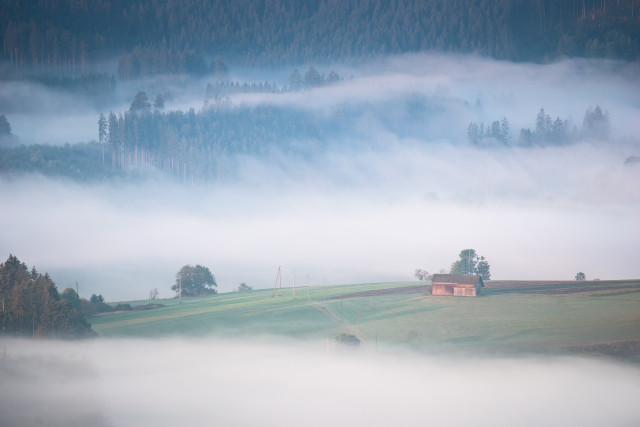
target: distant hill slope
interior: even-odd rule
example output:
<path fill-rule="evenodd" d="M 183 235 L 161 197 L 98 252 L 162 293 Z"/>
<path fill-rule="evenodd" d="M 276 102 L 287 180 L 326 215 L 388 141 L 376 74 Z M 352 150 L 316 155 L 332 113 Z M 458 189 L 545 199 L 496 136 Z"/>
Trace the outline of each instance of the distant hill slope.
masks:
<path fill-rule="evenodd" d="M 221 294 L 213 297 L 186 299 L 179 305 L 175 299 L 162 302 L 171 306 L 155 310 L 110 315 L 91 319 L 94 328 L 100 335 L 108 337 L 123 336 L 152 337 L 179 335 L 194 336 L 214 335 L 240 337 L 271 336 L 310 340 L 331 340 L 343 333 L 357 335 L 365 349 L 404 346 L 427 352 L 471 352 L 475 354 L 536 353 L 605 355 L 640 363 L 640 280 L 621 281 L 559 282 L 520 281 L 516 282 L 488 282 L 483 296 L 473 298 L 429 295 L 429 286 L 412 283 L 389 283 L 325 287 L 296 288 L 294 299 L 292 288 L 275 294 L 270 290 Z"/>
<path fill-rule="evenodd" d="M 425 51 L 476 53 L 500 59 L 541 61 L 566 56 L 602 57 L 635 60 L 640 59 L 640 4 L 639 0 L 597 1 L 569 0 L 493 0 L 404 0 L 386 1 L 370 0 L 344 1 L 320 0 L 170 0 L 159 2 L 153 0 L 55 1 L 37 1 L 5 0 L 0 5 L 0 36 L 3 47 L 0 58 L 13 64 L 46 67 L 83 68 L 91 63 L 115 55 L 120 56 L 120 78 L 130 78 L 150 73 L 205 73 L 216 57 L 244 65 L 277 65 Z"/>

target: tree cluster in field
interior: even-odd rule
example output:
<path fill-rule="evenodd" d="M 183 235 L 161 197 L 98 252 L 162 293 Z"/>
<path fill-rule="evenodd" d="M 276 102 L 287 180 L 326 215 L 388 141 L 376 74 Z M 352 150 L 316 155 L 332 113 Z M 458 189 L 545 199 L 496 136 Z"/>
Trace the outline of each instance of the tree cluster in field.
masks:
<path fill-rule="evenodd" d="M 423 269 L 416 269 L 414 273 L 414 277 L 415 277 L 420 281 L 430 281 L 433 275 L 431 274 L 427 271 Z"/>
<path fill-rule="evenodd" d="M 453 262 L 448 273 L 445 269 L 441 269 L 438 273 L 445 274 L 480 275 L 483 280 L 490 280 L 491 275 L 490 270 L 490 265 L 484 256 L 478 256 L 474 249 L 463 249 L 459 255 L 459 259 Z M 414 272 L 414 276 L 420 281 L 430 281 L 433 275 L 423 269 L 416 269 Z"/>
<path fill-rule="evenodd" d="M 425 51 L 458 52 L 474 52 L 502 59 L 523 60 L 543 60 L 567 56 L 607 57 L 637 60 L 640 56 L 640 0 L 500 0 L 496 1 L 476 0 L 398 0 L 386 2 L 375 0 L 342 1 L 324 0 L 235 0 L 110 0 L 38 1 L 4 0 L 0 5 L 0 36 L 2 43 L 0 57 L 14 66 L 55 67 L 71 70 L 83 70 L 91 64 L 114 55 L 120 55 L 119 74 L 124 80 L 150 74 L 181 73 L 198 74 L 216 70 L 214 58 L 224 58 L 235 63 L 247 65 L 278 65 Z"/>
<path fill-rule="evenodd" d="M 476 274 L 481 276 L 483 280 L 490 280 L 491 275 L 490 270 L 490 265 L 484 256 L 478 256 L 474 249 L 463 249 L 459 255 L 459 259 L 453 262 L 450 269 L 450 274 L 461 274 L 465 275 L 470 274 Z"/>
<path fill-rule="evenodd" d="M 598 140 L 608 140 L 610 132 L 610 120 L 608 112 L 602 110 L 599 105 L 594 108 L 589 107 L 585 113 L 581 128 L 571 124 L 569 120 L 563 120 L 558 117 L 554 120 L 541 108 L 536 118 L 534 129 L 524 128 L 520 130 L 517 144 L 521 146 L 548 145 L 562 145 L 571 143 L 579 139 Z M 470 144 L 478 146 L 492 145 L 492 143 L 499 143 L 503 145 L 509 145 L 511 139 L 510 132 L 510 125 L 506 117 L 500 121 L 496 120 L 489 125 L 479 124 L 472 122 L 467 126 L 467 138 Z"/>
<path fill-rule="evenodd" d="M 242 282 L 238 287 L 234 289 L 234 292 L 245 292 L 253 290 L 253 287 L 249 285 L 248 285 L 244 282 Z"/>
<path fill-rule="evenodd" d="M 164 307 L 165 305 L 157 303 L 142 304 L 133 306 L 128 303 L 120 303 L 113 305 L 106 303 L 103 296 L 101 295 L 92 294 L 89 300 L 81 299 L 81 305 L 82 311 L 88 318 L 102 313 L 109 313 L 127 311 L 144 311 Z"/>
<path fill-rule="evenodd" d="M 184 265 L 176 274 L 176 282 L 171 288 L 176 294 L 176 296 L 187 296 L 191 297 L 198 296 L 204 296 L 218 293 L 216 292 L 217 284 L 215 278 L 208 267 L 198 265 L 194 266 L 188 265 Z"/>
<path fill-rule="evenodd" d="M 41 275 L 35 268 L 30 269 L 11 254 L 8 259 L 0 265 L 0 301 L 2 305 L 0 315 L 0 335 L 36 337 L 75 338 L 91 337 L 95 335 L 84 315 L 82 309 L 82 302 L 75 290 L 67 288 L 60 295 L 55 284 L 48 274 Z"/>

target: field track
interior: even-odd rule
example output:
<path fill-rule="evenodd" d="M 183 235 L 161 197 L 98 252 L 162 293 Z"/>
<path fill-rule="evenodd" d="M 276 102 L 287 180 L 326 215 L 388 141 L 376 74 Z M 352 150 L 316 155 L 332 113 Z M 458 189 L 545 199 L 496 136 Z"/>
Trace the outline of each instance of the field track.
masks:
<path fill-rule="evenodd" d="M 343 299 L 363 298 L 370 297 L 403 294 L 408 294 L 431 293 L 431 285 L 414 285 L 416 286 L 411 286 L 365 291 L 329 297 L 325 299 L 327 301 Z"/>

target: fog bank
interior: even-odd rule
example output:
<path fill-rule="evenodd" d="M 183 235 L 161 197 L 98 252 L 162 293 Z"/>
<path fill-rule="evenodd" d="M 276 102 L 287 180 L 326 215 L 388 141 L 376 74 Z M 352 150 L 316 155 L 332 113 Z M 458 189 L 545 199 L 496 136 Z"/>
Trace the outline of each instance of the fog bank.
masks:
<path fill-rule="evenodd" d="M 91 342 L 20 341 L 1 339 L 0 376 L 3 386 L 0 392 L 0 409 L 4 421 L 14 425 L 45 419 L 49 425 L 99 425 L 132 426 L 213 425 L 318 426 L 333 425 L 386 426 L 392 424 L 405 426 L 477 424 L 503 426 L 576 425 L 591 426 L 614 425 L 637 425 L 640 419 L 637 397 L 640 393 L 640 372 L 638 368 L 604 361 L 573 358 L 478 359 L 461 357 L 445 358 L 409 353 L 374 354 L 363 350 L 352 353 L 339 352 L 332 344 L 329 354 L 324 341 L 298 345 L 267 340 L 246 342 L 213 339 L 193 340 L 99 340 Z"/>
<path fill-rule="evenodd" d="M 272 286 L 278 266 L 283 266 L 288 281 L 296 269 L 299 278 L 310 274 L 310 284 L 332 284 L 411 279 L 416 267 L 433 272 L 449 267 L 461 249 L 474 248 L 489 260 L 493 279 L 528 279 L 571 280 L 577 271 L 585 271 L 587 278 L 616 279 L 640 277 L 637 261 L 640 232 L 640 167 L 624 164 L 625 147 L 582 144 L 563 147 L 487 150 L 438 144 L 427 147 L 403 145 L 380 151 L 329 152 L 307 161 L 277 154 L 266 158 L 239 158 L 236 177 L 209 187 L 187 187 L 161 179 L 135 183 L 85 185 L 31 176 L 0 180 L 0 196 L 8 208 L 0 210 L 0 250 L 5 260 L 11 252 L 40 271 L 48 271 L 61 289 L 80 283 L 81 296 L 100 293 L 110 300 L 146 298 L 150 288 L 159 288 L 161 297 L 168 297 L 177 271 L 184 263 L 208 265 L 216 277 L 221 291 L 230 291 L 243 281 L 257 288 Z"/>
<path fill-rule="evenodd" d="M 294 270 L 313 285 L 412 279 L 417 267 L 433 272 L 449 268 L 461 249 L 472 248 L 489 260 L 493 279 L 571 279 L 581 270 L 591 279 L 640 278 L 640 164 L 624 161 L 640 154 L 638 127 L 640 89 L 637 64 L 597 60 L 567 60 L 545 65 L 488 60 L 474 56 L 436 55 L 406 55 L 381 58 L 359 66 L 334 65 L 317 66 L 324 73 L 334 70 L 344 77 L 343 82 L 300 92 L 233 94 L 230 103 L 239 106 L 282 105 L 305 111 L 327 124 L 347 120 L 329 129 L 327 141 L 296 141 L 298 147 L 311 147 L 301 156 L 273 148 L 267 156 L 220 156 L 218 179 L 204 187 L 182 186 L 166 178 L 155 177 L 139 182 L 84 184 L 28 175 L 0 178 L 0 257 L 5 260 L 11 252 L 40 271 L 48 271 L 61 289 L 79 284 L 81 297 L 101 293 L 108 301 L 146 298 L 151 287 L 167 298 L 177 270 L 186 263 L 208 265 L 216 277 L 221 291 L 229 291 L 243 282 L 257 288 L 272 286 L 279 265 L 291 279 Z M 26 132 L 40 133 L 32 142 L 65 142 L 72 134 L 83 140 L 97 133 L 97 116 L 51 91 L 34 91 L 29 110 L 13 104 L 14 134 L 26 141 Z M 608 140 L 592 140 L 576 131 L 571 142 L 525 148 L 516 146 L 520 127 L 535 129 L 536 115 L 542 106 L 551 119 L 569 120 L 571 128 L 580 128 L 585 110 L 598 104 L 609 113 L 611 130 Z M 165 108 L 203 108 L 206 79 L 128 83 L 126 90 L 133 96 L 139 85 L 148 85 L 150 98 L 165 89 L 175 92 Z M 469 122 L 486 124 L 506 116 L 511 124 L 511 145 L 469 146 L 466 133 Z M 285 87 L 290 70 L 267 70 L 265 76 L 281 76 L 277 86 Z M 262 75 L 259 69 L 235 73 L 231 68 L 230 81 Z M 117 94 L 117 113 L 129 107 L 122 93 Z M 29 86 L 15 86 L 12 93 L 27 93 Z"/>

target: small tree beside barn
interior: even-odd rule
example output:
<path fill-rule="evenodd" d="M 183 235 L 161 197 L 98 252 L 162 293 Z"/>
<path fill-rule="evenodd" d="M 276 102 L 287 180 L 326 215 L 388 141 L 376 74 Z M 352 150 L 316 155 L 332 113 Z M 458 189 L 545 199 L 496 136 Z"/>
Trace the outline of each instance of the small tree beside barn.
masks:
<path fill-rule="evenodd" d="M 432 295 L 474 296 L 478 296 L 480 294 L 480 290 L 484 285 L 481 275 L 455 274 L 434 274 L 432 278 Z"/>

